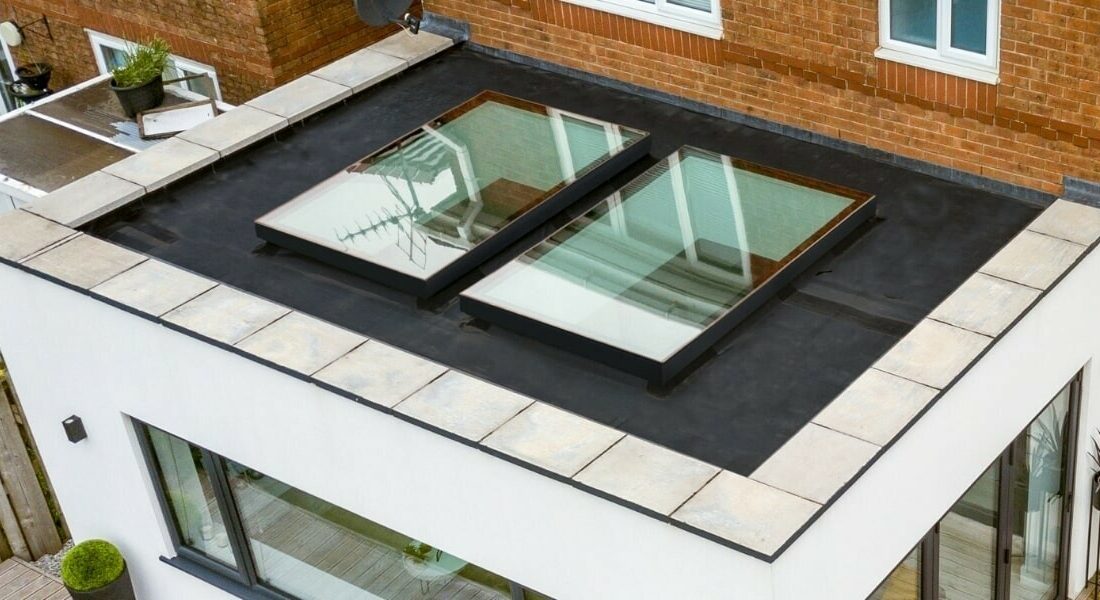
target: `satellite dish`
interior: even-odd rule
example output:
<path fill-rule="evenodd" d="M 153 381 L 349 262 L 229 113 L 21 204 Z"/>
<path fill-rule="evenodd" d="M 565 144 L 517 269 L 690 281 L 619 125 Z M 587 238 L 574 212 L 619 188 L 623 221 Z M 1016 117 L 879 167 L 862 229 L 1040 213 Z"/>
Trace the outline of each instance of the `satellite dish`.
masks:
<path fill-rule="evenodd" d="M 6 44 L 11 47 L 18 47 L 23 41 L 23 36 L 20 27 L 11 21 L 6 21 L 0 24 L 0 39 Z"/>
<path fill-rule="evenodd" d="M 354 0 L 359 18 L 371 26 L 381 26 L 396 23 L 415 34 L 419 31 L 420 19 L 412 15 L 409 11 L 411 0 Z"/>

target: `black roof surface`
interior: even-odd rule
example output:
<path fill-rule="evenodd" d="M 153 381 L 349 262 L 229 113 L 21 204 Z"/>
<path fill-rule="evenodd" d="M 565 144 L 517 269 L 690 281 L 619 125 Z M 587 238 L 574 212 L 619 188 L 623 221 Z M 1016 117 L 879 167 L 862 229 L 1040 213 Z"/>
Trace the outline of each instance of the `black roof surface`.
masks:
<path fill-rule="evenodd" d="M 216 279 L 741 474 L 748 475 L 1034 217 L 1038 207 L 841 152 L 464 49 L 457 48 L 345 103 L 228 159 L 95 225 L 97 235 Z M 338 171 L 486 88 L 651 132 L 651 155 L 485 266 L 489 269 L 531 245 L 676 148 L 688 144 L 877 194 L 878 217 L 855 233 L 717 345 L 713 354 L 671 389 L 651 389 L 641 380 L 496 327 L 484 328 L 459 311 L 456 293 L 473 281 L 469 278 L 425 304 L 359 277 L 260 242 L 252 221 Z"/>

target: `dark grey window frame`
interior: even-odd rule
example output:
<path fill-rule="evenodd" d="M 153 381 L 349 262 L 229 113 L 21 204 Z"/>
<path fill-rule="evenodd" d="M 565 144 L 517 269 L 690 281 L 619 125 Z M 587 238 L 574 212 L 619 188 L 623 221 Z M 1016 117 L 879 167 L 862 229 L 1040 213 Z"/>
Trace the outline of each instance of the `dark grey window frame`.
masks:
<path fill-rule="evenodd" d="M 1011 567 L 1012 523 L 1014 496 L 1012 488 L 1016 475 L 1015 446 L 1018 435 L 991 465 L 982 470 L 983 475 L 992 465 L 999 465 L 997 509 L 997 536 L 995 553 L 994 600 L 1009 600 Z M 1066 598 L 1068 594 L 1068 561 L 1071 536 L 1075 486 L 1075 478 L 1081 410 L 1081 388 L 1083 380 L 1083 371 L 1079 371 L 1067 385 L 1070 387 L 1069 412 L 1067 416 L 1067 443 L 1063 466 L 1063 483 L 1066 491 L 1061 520 L 1060 562 L 1055 598 Z M 939 550 L 940 520 L 948 514 L 944 513 L 933 527 L 918 544 L 920 551 L 920 600 L 939 600 Z M 1038 412 L 1044 412 L 1055 400 L 1056 396 Z"/>
<path fill-rule="evenodd" d="M 163 430 L 136 419 L 131 419 L 162 516 L 165 520 L 176 555 L 175 557 L 160 557 L 161 561 L 179 569 L 239 598 L 247 600 L 301 600 L 265 585 L 257 576 L 254 559 L 238 509 L 229 485 L 224 457 Z M 203 463 L 213 486 L 217 505 L 220 510 L 238 568 L 234 569 L 210 558 L 186 545 L 180 537 L 175 514 L 171 508 L 149 438 L 149 429 L 156 429 L 187 443 L 201 452 Z M 509 579 L 511 600 L 526 600 L 529 589 Z"/>

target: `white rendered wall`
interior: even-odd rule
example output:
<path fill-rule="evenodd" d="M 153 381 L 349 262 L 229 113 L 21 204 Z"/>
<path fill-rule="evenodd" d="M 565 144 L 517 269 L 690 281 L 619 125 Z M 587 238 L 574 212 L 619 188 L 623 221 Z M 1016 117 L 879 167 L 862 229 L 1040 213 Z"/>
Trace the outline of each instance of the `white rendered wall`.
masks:
<path fill-rule="evenodd" d="M 405 534 L 410 535 L 558 599 L 646 599 L 771 598 L 771 566 L 737 552 L 363 406 L 286 375 L 10 267 L 0 266 L 0 345 L 72 532 L 77 539 L 100 537 L 116 541 L 127 558 L 142 600 L 228 598 L 226 594 L 158 561 L 173 554 L 135 438 L 124 415 L 133 416 Z M 90 437 L 77 445 L 67 442 L 60 422 L 73 413 L 82 417 Z"/>
<path fill-rule="evenodd" d="M 820 518 L 818 522 L 775 562 L 775 600 L 849 600 L 865 598 L 1012 441 L 1080 370 L 1100 353 L 1100 251 L 1088 256 L 1014 327 Z M 1078 447 L 1078 476 L 1070 586 L 1071 596 L 1085 586 L 1084 563 L 1087 516 L 1088 462 L 1084 445 Z M 1094 369 L 1087 369 L 1083 383 L 1082 441 L 1100 425 L 1100 410 L 1088 402 L 1099 394 Z"/>

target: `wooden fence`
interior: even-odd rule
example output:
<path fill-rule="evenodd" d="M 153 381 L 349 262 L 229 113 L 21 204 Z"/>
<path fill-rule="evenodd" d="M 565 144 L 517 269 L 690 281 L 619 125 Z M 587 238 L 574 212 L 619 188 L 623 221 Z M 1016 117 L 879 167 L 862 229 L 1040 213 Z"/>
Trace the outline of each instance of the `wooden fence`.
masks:
<path fill-rule="evenodd" d="M 62 537 L 67 537 L 63 520 L 54 498 L 29 430 L 26 426 L 15 391 L 7 375 L 6 367 L 0 357 L 0 559 L 14 556 L 27 560 L 35 560 L 43 555 L 56 553 L 62 546 Z"/>

